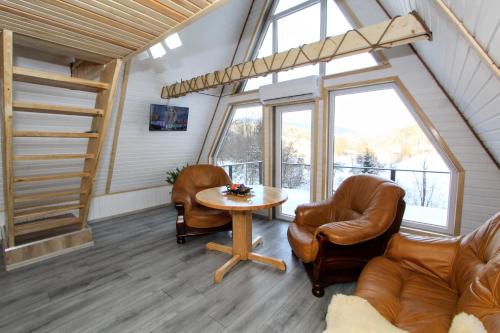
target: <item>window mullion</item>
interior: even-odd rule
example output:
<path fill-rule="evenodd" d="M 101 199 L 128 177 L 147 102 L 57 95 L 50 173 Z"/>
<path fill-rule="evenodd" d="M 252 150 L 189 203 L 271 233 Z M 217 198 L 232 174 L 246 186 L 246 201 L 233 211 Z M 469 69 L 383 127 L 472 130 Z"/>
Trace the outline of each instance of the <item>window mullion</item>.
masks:
<path fill-rule="evenodd" d="M 272 23 L 272 51 L 273 53 L 277 53 L 278 51 L 278 22 L 277 20 L 273 20 Z M 275 72 L 273 73 L 272 74 L 272 81 L 273 83 L 277 83 L 278 81 L 277 73 Z"/>
<path fill-rule="evenodd" d="M 326 38 L 327 30 L 327 0 L 321 0 L 321 5 L 320 12 L 321 10 L 320 19 L 320 39 L 324 39 Z M 326 63 L 324 62 L 320 62 L 319 65 L 319 74 L 323 76 L 324 74 L 325 76 L 326 68 Z"/>

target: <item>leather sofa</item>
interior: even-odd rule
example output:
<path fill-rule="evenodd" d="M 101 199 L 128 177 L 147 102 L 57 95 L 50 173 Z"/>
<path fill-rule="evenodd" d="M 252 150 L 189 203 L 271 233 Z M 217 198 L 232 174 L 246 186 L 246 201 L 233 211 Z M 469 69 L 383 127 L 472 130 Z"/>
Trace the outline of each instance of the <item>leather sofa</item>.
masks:
<path fill-rule="evenodd" d="M 227 185 L 233 183 L 223 168 L 216 166 L 203 164 L 185 167 L 178 176 L 174 184 L 172 191 L 172 201 L 178 213 L 176 224 L 177 238 L 177 243 L 181 244 L 185 242 L 185 237 L 210 233 L 225 230 L 230 230 L 232 221 L 231 216 L 228 212 L 214 209 L 206 207 L 197 203 L 195 196 L 199 191 L 209 188 Z"/>
<path fill-rule="evenodd" d="M 455 238 L 422 237 L 397 234 L 392 237 L 384 256 L 372 259 L 364 269 L 358 281 L 355 294 L 369 301 L 382 315 L 396 326 L 413 333 L 435 333 L 448 332 L 453 317 L 462 311 L 478 317 L 489 332 L 500 332 L 500 212 L 486 223 L 465 237 Z"/>
<path fill-rule="evenodd" d="M 302 260 L 312 282 L 312 291 L 315 296 L 320 297 L 324 295 L 324 288 L 331 284 L 340 282 L 355 281 L 366 263 L 372 258 L 383 254 L 390 237 L 399 230 L 405 206 L 403 198 L 405 194 L 404 190 L 391 181 L 372 175 L 356 175 L 348 178 L 342 183 L 332 197 L 324 201 L 317 203 L 304 204 L 297 207 L 295 219 L 288 229 L 288 238 L 293 254 Z"/>

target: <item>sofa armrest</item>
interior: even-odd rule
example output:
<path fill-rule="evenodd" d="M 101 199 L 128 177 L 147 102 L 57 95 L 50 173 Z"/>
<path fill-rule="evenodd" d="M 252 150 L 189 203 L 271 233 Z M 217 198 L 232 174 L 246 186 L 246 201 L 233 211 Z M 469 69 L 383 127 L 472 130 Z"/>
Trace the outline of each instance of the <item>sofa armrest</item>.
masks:
<path fill-rule="evenodd" d="M 332 202 L 331 198 L 326 200 L 312 203 L 302 204 L 297 207 L 295 211 L 295 217 L 294 222 L 298 224 L 303 225 L 319 226 L 326 223 L 332 219 Z"/>
<path fill-rule="evenodd" d="M 192 208 L 192 204 L 191 197 L 188 193 L 180 189 L 174 189 L 172 192 L 172 202 L 174 205 L 177 204 L 182 204 L 184 207 L 184 211 L 188 211 Z"/>
<path fill-rule="evenodd" d="M 362 219 L 332 222 L 323 225 L 318 228 L 317 232 L 325 236 L 332 243 L 340 245 L 351 245 L 370 240 L 380 235 L 373 233 L 375 232 L 366 226 L 370 224 L 366 220 Z"/>
<path fill-rule="evenodd" d="M 446 282 L 450 282 L 450 276 L 454 260 L 459 248 L 459 237 L 435 237 L 404 235 L 400 233 L 393 235 L 386 250 L 385 257 L 386 257 L 401 263 L 406 267 L 412 270 L 437 276 Z"/>

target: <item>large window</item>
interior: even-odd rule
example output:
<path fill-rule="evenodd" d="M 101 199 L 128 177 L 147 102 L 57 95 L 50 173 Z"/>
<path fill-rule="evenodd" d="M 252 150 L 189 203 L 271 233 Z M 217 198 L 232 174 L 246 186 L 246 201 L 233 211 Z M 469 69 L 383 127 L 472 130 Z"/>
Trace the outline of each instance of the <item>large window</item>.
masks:
<path fill-rule="evenodd" d="M 421 127 L 420 121 L 395 84 L 383 84 L 367 87 L 348 89 L 332 92 L 332 120 L 331 149 L 333 158 L 330 164 L 330 185 L 333 192 L 344 179 L 352 175 L 367 173 L 391 179 L 400 185 L 405 191 L 406 208 L 403 223 L 409 226 L 438 231 L 452 231 L 452 196 L 454 180 L 451 163 L 433 145 Z"/>
<path fill-rule="evenodd" d="M 255 57 L 258 58 L 270 55 L 274 52 L 281 52 L 308 43 L 314 42 L 329 36 L 342 34 L 354 27 L 350 19 L 343 11 L 339 3 L 335 0 L 280 0 L 275 2 L 274 12 L 267 23 L 266 29 Z M 372 54 L 368 53 L 361 54 L 333 60 L 326 64 L 311 65 L 287 71 L 271 74 L 266 77 L 261 77 L 248 80 L 245 87 L 246 91 L 256 89 L 262 85 L 313 75 L 335 74 L 378 65 Z"/>
<path fill-rule="evenodd" d="M 238 182 L 250 185 L 255 185 L 262 184 L 262 106 L 258 105 L 244 105 L 233 107 L 230 116 L 213 157 L 215 164 L 223 167 L 234 182 Z"/>

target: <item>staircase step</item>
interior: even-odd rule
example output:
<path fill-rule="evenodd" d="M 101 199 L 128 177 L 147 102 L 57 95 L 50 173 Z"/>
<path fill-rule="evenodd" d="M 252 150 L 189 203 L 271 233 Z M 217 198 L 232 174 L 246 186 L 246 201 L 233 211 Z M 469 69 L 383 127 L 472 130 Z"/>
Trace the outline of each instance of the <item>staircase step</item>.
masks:
<path fill-rule="evenodd" d="M 86 116 L 102 116 L 104 110 L 100 109 L 86 108 L 71 107 L 59 105 L 41 104 L 37 103 L 21 102 L 13 102 L 13 110 L 16 111 L 29 112 L 42 113 L 63 115 Z"/>
<path fill-rule="evenodd" d="M 79 224 L 81 223 L 80 219 L 74 216 L 72 217 L 66 217 L 66 215 L 63 217 L 55 217 L 31 222 L 27 222 L 19 224 L 14 225 L 14 232 L 15 236 L 20 236 L 42 231 L 48 230 L 70 225 Z"/>
<path fill-rule="evenodd" d="M 81 204 L 70 204 L 66 205 L 52 206 L 44 207 L 40 207 L 24 209 L 14 211 L 14 220 L 29 218 L 33 218 L 42 217 L 48 215 L 48 214 L 64 212 L 76 210 L 81 208 L 85 206 Z"/>
<path fill-rule="evenodd" d="M 92 80 L 78 78 L 59 74 L 35 70 L 23 67 L 13 66 L 13 77 L 15 81 L 31 83 L 56 87 L 85 91 L 96 92 L 103 90 L 109 89 L 109 84 Z"/>
<path fill-rule="evenodd" d="M 55 197 L 59 197 L 79 194 L 86 193 L 79 188 L 69 189 L 54 191 L 49 191 L 33 193 L 16 195 L 14 196 L 14 200 L 16 203 L 23 202 L 38 200 L 50 199 Z"/>
<path fill-rule="evenodd" d="M 51 160 L 72 159 L 90 159 L 94 158 L 94 154 L 49 154 L 47 155 L 18 155 L 14 156 L 14 160 L 22 161 L 25 160 Z"/>
<path fill-rule="evenodd" d="M 87 172 L 73 172 L 71 173 L 52 174 L 48 175 L 40 175 L 28 176 L 14 177 L 14 183 L 40 181 L 55 180 L 71 178 L 76 178 L 87 177 L 91 174 Z"/>
<path fill-rule="evenodd" d="M 41 137 L 64 138 L 98 138 L 100 134 L 96 133 L 90 133 L 68 132 L 54 132 L 32 131 L 14 131 L 13 134 L 14 137 Z"/>

